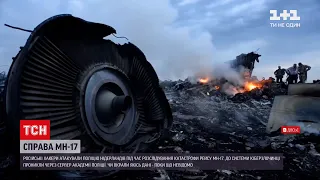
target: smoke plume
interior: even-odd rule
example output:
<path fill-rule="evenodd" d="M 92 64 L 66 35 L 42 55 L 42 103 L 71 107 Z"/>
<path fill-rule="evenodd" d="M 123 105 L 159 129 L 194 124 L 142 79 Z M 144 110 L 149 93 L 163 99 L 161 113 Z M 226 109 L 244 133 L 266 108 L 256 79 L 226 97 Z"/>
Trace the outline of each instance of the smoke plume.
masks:
<path fill-rule="evenodd" d="M 226 63 L 222 64 L 216 64 L 214 65 L 213 74 L 212 72 L 213 77 L 218 78 L 223 78 L 227 80 L 229 82 L 235 85 L 243 85 L 244 81 L 243 77 L 239 74 L 242 74 L 245 70 L 245 68 L 241 67 L 239 72 L 232 68 L 231 68 L 230 64 Z"/>

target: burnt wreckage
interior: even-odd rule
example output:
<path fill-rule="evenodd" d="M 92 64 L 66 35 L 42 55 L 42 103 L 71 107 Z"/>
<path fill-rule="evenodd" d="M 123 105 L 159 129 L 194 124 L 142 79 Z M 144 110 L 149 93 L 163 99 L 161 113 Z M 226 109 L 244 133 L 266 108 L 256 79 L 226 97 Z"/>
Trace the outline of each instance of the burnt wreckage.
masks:
<path fill-rule="evenodd" d="M 2 112 L 1 117 L 6 116 L 5 121 L 8 140 L 12 142 L 12 150 L 17 158 L 19 153 L 19 120 L 24 119 L 49 119 L 51 123 L 51 139 L 81 139 L 82 152 L 116 153 L 121 152 L 133 153 L 143 151 L 151 144 L 160 138 L 163 133 L 172 126 L 172 114 L 169 104 L 163 91 L 160 87 L 157 74 L 140 49 L 131 43 L 120 45 L 103 38 L 117 32 L 114 28 L 107 25 L 89 22 L 69 15 L 59 15 L 50 18 L 38 25 L 32 32 L 25 45 L 13 59 L 3 91 Z M 108 175 L 113 172 L 75 172 L 71 177 L 92 177 Z M 61 174 L 67 176 L 65 172 Z"/>
<path fill-rule="evenodd" d="M 228 62 L 232 68 L 238 71 L 241 71 L 241 67 L 245 68 L 245 69 L 249 70 L 248 75 L 250 77 L 251 77 L 253 69 L 254 69 L 255 62 L 259 62 L 259 57 L 261 57 L 261 55 L 254 52 L 252 52 L 245 54 L 241 54 L 236 57 L 237 58 L 233 60 Z"/>

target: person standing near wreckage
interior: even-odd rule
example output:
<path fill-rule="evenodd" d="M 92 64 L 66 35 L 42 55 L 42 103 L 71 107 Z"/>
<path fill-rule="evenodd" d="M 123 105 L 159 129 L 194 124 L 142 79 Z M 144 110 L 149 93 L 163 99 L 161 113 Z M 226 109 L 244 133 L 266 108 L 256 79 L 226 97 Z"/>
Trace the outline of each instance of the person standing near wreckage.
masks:
<path fill-rule="evenodd" d="M 299 79 L 299 83 L 305 83 L 307 79 L 307 70 L 308 72 L 311 68 L 310 66 L 306 65 L 305 65 L 300 62 L 299 64 L 298 62 L 298 69 Z"/>
<path fill-rule="evenodd" d="M 285 69 L 282 69 L 281 66 L 278 66 L 278 68 L 274 73 L 274 74 L 276 78 L 276 82 L 278 83 L 282 83 L 284 81 L 282 80 L 284 75 L 285 75 Z"/>
<path fill-rule="evenodd" d="M 287 73 L 289 77 L 288 78 L 288 84 L 292 84 L 297 83 L 298 77 L 298 71 L 297 64 L 294 64 L 294 65 L 286 70 L 286 74 Z"/>

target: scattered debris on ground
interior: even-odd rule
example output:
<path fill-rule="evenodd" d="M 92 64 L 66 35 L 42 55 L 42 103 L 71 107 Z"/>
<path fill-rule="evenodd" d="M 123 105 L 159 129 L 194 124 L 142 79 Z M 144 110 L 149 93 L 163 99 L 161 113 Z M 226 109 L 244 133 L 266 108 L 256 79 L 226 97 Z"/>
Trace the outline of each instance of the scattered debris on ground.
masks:
<path fill-rule="evenodd" d="M 320 167 L 320 151 L 319 136 L 315 134 L 304 134 L 297 136 L 285 136 L 280 134 L 280 132 L 269 134 L 265 132 L 273 98 L 276 95 L 286 94 L 287 87 L 272 83 L 268 90 L 264 89 L 255 90 L 243 93 L 239 93 L 231 97 L 223 93 L 218 89 L 207 84 L 198 84 L 192 85 L 184 81 L 172 82 L 162 82 L 173 111 L 174 119 L 174 124 L 169 137 L 158 143 L 150 152 L 165 153 L 214 153 L 218 152 L 265 153 L 283 153 L 285 157 L 284 171 L 232 171 L 228 170 L 208 171 L 194 170 L 196 171 L 167 171 L 165 176 L 158 172 L 130 172 L 130 176 L 140 179 L 150 179 L 160 177 L 167 177 L 172 180 L 185 179 L 289 179 L 299 179 L 304 178 L 317 179 Z M 174 89 L 177 84 L 185 84 L 184 88 Z"/>
<path fill-rule="evenodd" d="M 231 180 L 246 179 L 250 180 L 275 179 L 287 179 L 296 180 L 304 178 L 311 179 L 318 179 L 318 175 L 320 170 L 320 151 L 319 136 L 316 134 L 303 134 L 296 136 L 286 136 L 280 135 L 280 132 L 267 134 L 265 130 L 274 96 L 287 93 L 287 88 L 283 85 L 272 83 L 268 86 L 263 88 L 258 88 L 233 95 L 228 95 L 224 93 L 218 85 L 206 84 L 201 83 L 193 84 L 184 79 L 179 81 L 165 81 L 161 83 L 173 111 L 174 121 L 173 127 L 168 136 L 147 150 L 152 153 L 217 153 L 221 152 L 232 153 L 283 153 L 285 158 L 284 171 L 245 171 L 223 170 L 203 171 L 198 169 L 182 171 L 167 171 L 162 169 L 158 169 L 153 171 L 129 171 L 125 173 L 118 173 L 113 179 L 121 178 L 131 180 L 148 180 L 153 179 L 162 180 L 199 179 L 203 180 L 208 179 L 227 179 Z M 3 158 L 5 166 L 10 162 L 10 158 Z"/>

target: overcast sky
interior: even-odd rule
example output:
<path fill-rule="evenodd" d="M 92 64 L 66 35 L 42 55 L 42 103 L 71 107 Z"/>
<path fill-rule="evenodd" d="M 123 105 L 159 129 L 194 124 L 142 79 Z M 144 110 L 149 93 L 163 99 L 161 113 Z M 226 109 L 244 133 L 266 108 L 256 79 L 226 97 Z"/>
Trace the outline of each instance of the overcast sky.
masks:
<path fill-rule="evenodd" d="M 221 63 L 235 58 L 239 54 L 257 50 L 262 56 L 253 73 L 261 78 L 271 76 L 279 64 L 286 69 L 294 63 L 302 62 L 311 66 L 312 68 L 309 74 L 309 81 L 320 78 L 320 30 L 320 0 L 314 0 L 190 0 L 54 0 L 0 0 L 0 25 L 5 23 L 15 26 L 31 29 L 50 16 L 64 13 L 74 15 L 89 21 L 93 21 L 111 25 L 116 29 L 119 36 L 125 36 L 142 50 L 155 68 L 161 79 L 182 78 L 207 69 L 217 63 Z M 29 35 L 28 33 L 15 30 L 2 26 L 0 30 L 0 71 L 7 71 L 12 60 Z M 298 14 L 301 18 L 300 22 L 301 28 L 270 28 L 269 9 L 284 10 L 298 10 Z"/>

